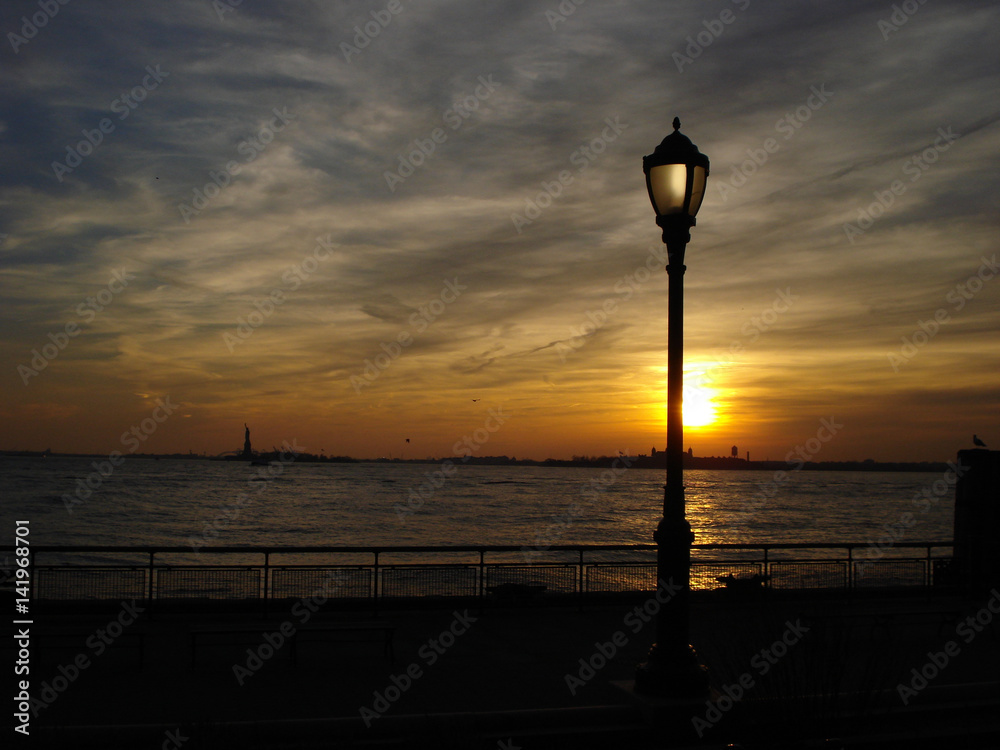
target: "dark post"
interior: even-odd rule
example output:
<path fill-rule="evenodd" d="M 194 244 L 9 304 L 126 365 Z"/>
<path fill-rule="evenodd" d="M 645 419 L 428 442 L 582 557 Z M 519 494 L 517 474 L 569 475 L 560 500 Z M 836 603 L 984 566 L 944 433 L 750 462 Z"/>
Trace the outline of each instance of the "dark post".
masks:
<path fill-rule="evenodd" d="M 667 461 L 663 516 L 654 535 L 657 546 L 657 596 L 662 604 L 656 623 L 656 642 L 651 648 L 647 661 L 637 666 L 635 686 L 638 692 L 663 696 L 695 698 L 708 692 L 708 670 L 701 665 L 689 639 L 690 605 L 690 552 L 694 537 L 686 517 L 683 477 L 683 300 L 684 255 L 694 218 L 686 215 L 657 217 L 668 251 L 668 362 L 667 387 Z"/>
<path fill-rule="evenodd" d="M 687 216 L 682 216 L 679 226 L 664 230 L 668 251 L 668 358 L 667 389 L 667 462 L 663 517 L 658 527 L 658 578 L 682 587 L 663 614 L 674 610 L 669 617 L 659 616 L 657 636 L 660 642 L 687 645 L 689 641 L 689 585 L 690 547 L 694 537 L 686 518 L 686 506 L 683 476 L 683 330 L 685 254 L 686 244 L 689 238 Z M 674 236 L 667 237 L 669 231 Z"/>
<path fill-rule="evenodd" d="M 958 575 L 974 592 L 983 592 L 1000 585 L 1000 452 L 983 449 L 958 451 L 954 525 L 954 557 Z"/>

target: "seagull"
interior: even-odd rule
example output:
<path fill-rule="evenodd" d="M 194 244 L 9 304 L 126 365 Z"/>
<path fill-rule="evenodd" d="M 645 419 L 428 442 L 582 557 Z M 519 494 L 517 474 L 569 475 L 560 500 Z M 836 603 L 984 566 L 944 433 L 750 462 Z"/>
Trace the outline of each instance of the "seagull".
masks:
<path fill-rule="evenodd" d="M 978 447 L 986 447 L 986 444 L 974 434 L 973 437 L 973 443 Z"/>
<path fill-rule="evenodd" d="M 474 403 L 479 401 L 482 400 L 478 398 L 476 399 L 472 399 L 472 403 L 473 401 Z"/>

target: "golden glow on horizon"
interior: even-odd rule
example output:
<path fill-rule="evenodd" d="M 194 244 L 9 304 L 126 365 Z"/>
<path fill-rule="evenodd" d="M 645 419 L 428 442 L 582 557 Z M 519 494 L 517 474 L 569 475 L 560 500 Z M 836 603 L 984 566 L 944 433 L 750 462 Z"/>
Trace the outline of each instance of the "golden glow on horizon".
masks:
<path fill-rule="evenodd" d="M 717 417 L 716 405 L 713 400 L 716 394 L 713 390 L 697 385 L 685 386 L 683 400 L 683 423 L 685 427 L 705 427 L 715 424 Z"/>
<path fill-rule="evenodd" d="M 683 423 L 685 428 L 702 428 L 716 426 L 720 420 L 718 399 L 721 392 L 712 386 L 712 379 L 709 374 L 711 367 L 698 363 L 693 363 L 685 367 L 683 399 Z M 662 400 L 658 408 L 665 425 L 666 417 L 666 405 Z M 665 378 L 666 368 L 657 367 L 658 372 Z"/>
<path fill-rule="evenodd" d="M 719 418 L 717 410 L 718 406 L 716 400 L 720 393 L 712 386 L 713 380 L 709 373 L 712 367 L 697 363 L 691 363 L 685 368 L 684 379 L 683 406 L 683 423 L 685 428 L 696 428 L 709 427 L 715 425 Z"/>

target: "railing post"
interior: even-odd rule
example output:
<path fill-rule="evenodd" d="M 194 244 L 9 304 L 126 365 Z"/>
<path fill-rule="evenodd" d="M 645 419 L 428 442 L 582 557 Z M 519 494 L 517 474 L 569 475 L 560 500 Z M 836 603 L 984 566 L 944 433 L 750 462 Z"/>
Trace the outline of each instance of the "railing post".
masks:
<path fill-rule="evenodd" d="M 269 551 L 265 549 L 264 553 L 263 582 L 263 614 L 266 619 L 268 613 L 269 591 Z"/>
<path fill-rule="evenodd" d="M 155 562 L 154 563 L 155 553 L 155 549 L 149 549 L 149 569 L 148 592 L 148 601 L 151 611 L 153 607 L 153 594 L 154 586 L 153 582 L 154 578 Z"/>
<path fill-rule="evenodd" d="M 771 583 L 768 550 L 766 544 L 763 548 L 764 583 L 764 586 L 769 589 L 771 588 Z"/>
<path fill-rule="evenodd" d="M 853 561 L 853 545 L 848 545 L 847 549 L 848 555 L 848 571 L 847 582 L 848 590 L 852 592 L 855 587 Z"/>
<path fill-rule="evenodd" d="M 485 565 L 484 561 L 485 551 L 482 547 L 479 550 L 479 597 L 480 607 L 481 609 L 484 603 L 485 581 Z"/>
<path fill-rule="evenodd" d="M 925 580 L 925 588 L 930 589 L 933 584 L 933 573 L 932 546 L 927 544 L 926 550 L 927 552 L 926 557 Z"/>
<path fill-rule="evenodd" d="M 375 615 L 378 615 L 379 593 L 379 553 L 378 548 L 372 551 L 374 555 L 373 576 L 373 610 Z"/>

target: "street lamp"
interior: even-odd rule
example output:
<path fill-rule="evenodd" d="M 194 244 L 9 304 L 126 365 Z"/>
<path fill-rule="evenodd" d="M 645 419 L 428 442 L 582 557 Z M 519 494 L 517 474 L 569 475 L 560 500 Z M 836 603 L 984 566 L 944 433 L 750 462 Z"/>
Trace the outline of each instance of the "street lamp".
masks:
<path fill-rule="evenodd" d="M 674 117 L 673 130 L 643 162 L 647 188 L 668 253 L 668 330 L 667 461 L 663 513 L 654 536 L 657 546 L 657 598 L 663 603 L 656 621 L 656 640 L 645 662 L 636 668 L 635 688 L 637 692 L 670 697 L 698 697 L 708 692 L 708 674 L 689 642 L 690 606 L 690 551 L 694 536 L 686 519 L 683 477 L 683 294 L 684 254 L 697 213 L 704 197 L 710 162 L 688 138 L 679 132 L 680 120 Z"/>

